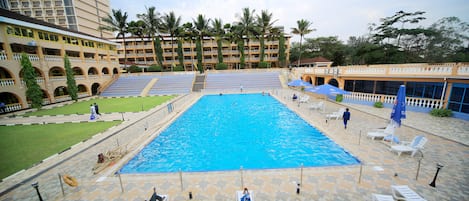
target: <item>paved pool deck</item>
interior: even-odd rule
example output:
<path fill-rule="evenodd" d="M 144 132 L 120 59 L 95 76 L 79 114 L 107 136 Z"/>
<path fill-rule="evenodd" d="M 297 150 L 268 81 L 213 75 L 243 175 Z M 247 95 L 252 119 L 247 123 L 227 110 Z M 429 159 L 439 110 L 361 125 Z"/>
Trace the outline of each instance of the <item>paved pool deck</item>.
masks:
<path fill-rule="evenodd" d="M 131 200 L 140 201 L 149 200 L 155 186 L 159 194 L 168 194 L 171 201 L 189 201 L 189 191 L 193 196 L 193 200 L 226 200 L 234 201 L 236 191 L 246 187 L 253 191 L 254 200 L 303 200 L 371 200 L 371 193 L 391 194 L 391 185 L 407 185 L 427 200 L 469 200 L 469 132 L 469 122 L 453 118 L 436 118 L 424 113 L 408 112 L 402 126 L 396 129 L 396 135 L 403 140 L 410 140 L 420 133 L 429 139 L 422 153 L 412 158 L 407 153 L 400 156 L 389 151 L 388 144 L 366 138 L 366 132 L 371 129 L 385 127 L 391 110 L 384 108 L 380 109 L 354 104 L 339 104 L 327 101 L 325 110 L 321 111 L 307 109 L 311 103 L 325 100 L 312 97 L 309 102 L 299 104 L 290 100 L 293 91 L 289 90 L 270 91 L 273 96 L 362 161 L 362 165 L 335 167 L 301 167 L 289 169 L 259 170 L 245 170 L 213 172 L 154 174 L 137 174 L 116 176 L 114 173 L 144 145 L 156 136 L 158 132 L 184 111 L 190 104 L 177 109 L 170 115 L 150 124 L 150 128 L 144 130 L 132 127 L 132 123 L 139 121 L 145 116 L 152 115 L 153 110 L 139 113 L 124 113 L 125 122 L 85 142 L 79 144 L 62 154 L 54 156 L 40 164 L 6 179 L 0 185 L 0 193 L 15 187 L 0 197 L 0 201 L 25 200 L 38 200 L 36 192 L 31 186 L 32 181 L 39 181 L 39 189 L 44 200 Z M 116 147 L 119 142 L 126 145 L 129 153 L 119 161 L 98 174 L 93 174 L 92 170 L 97 160 L 97 154 Z M 36 122 L 53 123 L 59 121 L 53 117 L 31 117 L 27 118 L 0 118 L 1 125 L 28 124 Z M 325 114 L 336 111 L 341 107 L 350 107 L 352 116 L 348 128 L 344 129 L 341 120 L 326 120 Z M 79 187 L 64 186 L 62 191 L 58 174 L 69 174 L 77 178 Z M 87 121 L 88 115 L 59 116 L 60 122 L 74 122 Z M 444 165 L 438 176 L 435 188 L 428 185 L 435 175 L 437 162 Z M 101 121 L 122 120 L 122 114 L 103 114 Z M 111 134 L 130 128 L 129 136 L 119 138 Z M 201 94 L 191 94 L 185 98 L 193 99 L 192 103 L 199 98 Z M 300 194 L 295 194 L 298 182 L 302 183 Z"/>

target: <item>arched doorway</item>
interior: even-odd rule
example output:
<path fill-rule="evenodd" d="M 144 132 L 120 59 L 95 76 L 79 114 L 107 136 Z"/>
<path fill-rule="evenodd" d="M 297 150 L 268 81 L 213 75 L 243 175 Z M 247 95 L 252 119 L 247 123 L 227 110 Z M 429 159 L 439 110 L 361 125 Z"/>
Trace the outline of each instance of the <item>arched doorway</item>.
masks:
<path fill-rule="evenodd" d="M 5 105 L 4 111 L 0 111 L 0 113 L 13 112 L 11 111 L 21 110 L 22 108 L 22 102 L 20 98 L 20 97 L 13 93 L 7 92 L 1 92 L 0 95 L 0 102 L 3 102 Z"/>
<path fill-rule="evenodd" d="M 99 83 L 93 83 L 91 87 L 92 93 L 92 95 L 97 95 L 99 91 L 98 92 L 100 85 Z"/>
<path fill-rule="evenodd" d="M 328 84 L 333 85 L 331 86 L 339 87 L 339 84 L 337 80 L 333 78 L 329 80 Z"/>

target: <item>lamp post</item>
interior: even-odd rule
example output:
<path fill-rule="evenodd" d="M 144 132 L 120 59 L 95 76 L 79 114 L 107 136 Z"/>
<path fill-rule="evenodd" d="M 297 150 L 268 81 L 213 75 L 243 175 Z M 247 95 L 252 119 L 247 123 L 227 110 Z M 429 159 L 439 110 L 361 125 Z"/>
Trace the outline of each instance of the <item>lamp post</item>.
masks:
<path fill-rule="evenodd" d="M 431 185 L 429 186 L 436 187 L 436 180 L 439 172 L 442 167 L 445 167 L 441 164 L 437 163 L 437 170 L 432 182 L 428 185 Z"/>
<path fill-rule="evenodd" d="M 30 185 L 34 188 L 35 188 L 40 201 L 44 201 L 43 200 L 39 191 L 38 186 L 39 188 L 38 182 L 36 182 Z"/>

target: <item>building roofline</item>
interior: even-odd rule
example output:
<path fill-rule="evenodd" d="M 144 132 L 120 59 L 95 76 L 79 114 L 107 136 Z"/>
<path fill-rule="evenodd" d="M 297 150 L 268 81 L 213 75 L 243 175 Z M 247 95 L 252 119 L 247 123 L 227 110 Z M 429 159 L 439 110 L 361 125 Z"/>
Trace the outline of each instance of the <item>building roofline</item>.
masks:
<path fill-rule="evenodd" d="M 91 40 L 113 45 L 120 45 L 116 43 L 103 38 L 98 37 L 88 34 L 76 31 L 71 30 L 60 26 L 43 21 L 39 20 L 26 16 L 7 10 L 0 8 L 0 22 L 8 24 L 17 25 L 27 27 L 59 34 L 82 38 L 83 39 Z"/>

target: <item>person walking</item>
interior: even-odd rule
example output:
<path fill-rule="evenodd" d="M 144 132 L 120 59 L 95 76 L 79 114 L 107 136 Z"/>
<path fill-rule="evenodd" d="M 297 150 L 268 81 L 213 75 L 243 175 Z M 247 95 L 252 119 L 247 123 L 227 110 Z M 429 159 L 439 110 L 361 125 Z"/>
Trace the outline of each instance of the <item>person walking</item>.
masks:
<path fill-rule="evenodd" d="M 344 129 L 347 129 L 347 123 L 350 119 L 351 113 L 350 115 L 349 108 L 346 108 L 346 110 L 343 114 Z"/>
<path fill-rule="evenodd" d="M 91 115 L 90 116 L 90 120 L 95 120 L 96 118 L 96 112 L 95 108 L 93 104 L 91 104 L 90 107 L 90 111 Z"/>
<path fill-rule="evenodd" d="M 94 105 L 95 111 L 97 115 L 101 116 L 101 114 L 99 112 L 99 108 L 97 103 L 94 103 Z"/>

